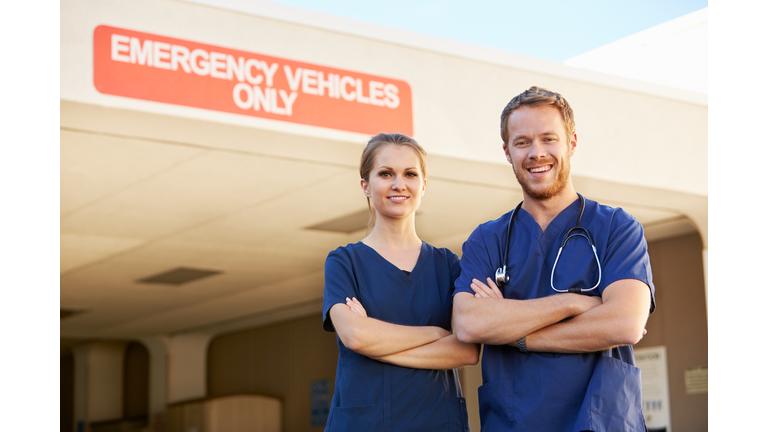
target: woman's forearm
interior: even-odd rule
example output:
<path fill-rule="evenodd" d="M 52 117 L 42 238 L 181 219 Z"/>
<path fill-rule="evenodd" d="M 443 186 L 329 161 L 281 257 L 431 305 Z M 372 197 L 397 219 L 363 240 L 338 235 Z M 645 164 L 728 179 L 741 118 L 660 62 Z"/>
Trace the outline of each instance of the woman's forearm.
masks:
<path fill-rule="evenodd" d="M 449 369 L 469 365 L 477 364 L 479 358 L 480 344 L 469 344 L 460 342 L 455 335 L 451 334 L 434 342 L 414 348 L 389 355 L 374 358 L 378 360 L 400 366 L 421 369 Z"/>
<path fill-rule="evenodd" d="M 363 316 L 351 311 L 346 305 L 338 304 L 332 307 L 330 311 L 334 326 L 343 344 L 348 348 L 362 355 L 370 357 L 382 357 L 425 345 L 439 340 L 451 334 L 447 330 L 434 326 L 427 326 L 419 327 L 394 324 Z"/>

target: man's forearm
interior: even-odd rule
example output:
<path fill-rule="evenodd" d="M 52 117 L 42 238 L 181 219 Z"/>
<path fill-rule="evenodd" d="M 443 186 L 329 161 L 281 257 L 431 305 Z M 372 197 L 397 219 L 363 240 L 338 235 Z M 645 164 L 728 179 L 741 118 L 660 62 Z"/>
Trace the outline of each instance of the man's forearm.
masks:
<path fill-rule="evenodd" d="M 551 325 L 527 335 L 526 346 L 529 351 L 569 353 L 594 352 L 622 345 L 632 345 L 638 342 L 642 337 L 650 306 L 650 292 L 646 284 L 636 280 L 621 280 L 610 285 L 604 292 L 604 303 L 567 321 Z"/>
<path fill-rule="evenodd" d="M 524 300 L 489 298 L 477 298 L 467 293 L 457 293 L 454 298 L 454 315 L 456 322 L 456 333 L 460 341 L 470 343 L 482 343 L 499 345 L 506 344 L 570 317 L 577 315 L 585 310 L 592 308 L 597 300 L 588 300 L 574 294 L 567 294 L 536 299 Z"/>

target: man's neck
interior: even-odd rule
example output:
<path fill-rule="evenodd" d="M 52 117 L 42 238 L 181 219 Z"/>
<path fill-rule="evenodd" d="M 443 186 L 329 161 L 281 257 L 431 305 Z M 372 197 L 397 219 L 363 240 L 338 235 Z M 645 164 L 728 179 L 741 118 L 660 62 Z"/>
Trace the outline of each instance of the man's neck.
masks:
<path fill-rule="evenodd" d="M 578 198 L 578 196 L 573 186 L 569 184 L 559 195 L 545 200 L 541 200 L 533 198 L 524 194 L 524 200 L 522 206 L 534 219 L 539 225 L 544 232 L 550 222 L 556 218 L 560 213 Z"/>

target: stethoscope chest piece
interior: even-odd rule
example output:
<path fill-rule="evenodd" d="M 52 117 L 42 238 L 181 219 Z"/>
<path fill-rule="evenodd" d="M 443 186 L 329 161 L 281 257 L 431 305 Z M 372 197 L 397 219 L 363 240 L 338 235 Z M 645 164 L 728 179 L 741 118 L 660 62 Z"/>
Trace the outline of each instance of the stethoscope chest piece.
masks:
<path fill-rule="evenodd" d="M 509 283 L 510 278 L 509 274 L 506 269 L 506 265 L 504 265 L 500 268 L 497 268 L 495 275 L 495 280 L 498 287 L 500 288 L 504 286 Z"/>

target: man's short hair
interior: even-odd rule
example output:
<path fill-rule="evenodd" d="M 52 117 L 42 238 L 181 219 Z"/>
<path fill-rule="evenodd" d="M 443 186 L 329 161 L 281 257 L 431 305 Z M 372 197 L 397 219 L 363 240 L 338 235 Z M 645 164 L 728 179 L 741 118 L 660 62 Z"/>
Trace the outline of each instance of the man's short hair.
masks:
<path fill-rule="evenodd" d="M 532 86 L 527 90 L 516 96 L 506 105 L 501 114 L 501 137 L 504 143 L 508 143 L 509 135 L 508 137 L 507 122 L 508 118 L 514 110 L 522 106 L 527 106 L 550 105 L 557 108 L 560 112 L 564 123 L 565 129 L 569 140 L 575 130 L 575 121 L 573 111 L 569 104 L 561 94 L 536 86 Z"/>

